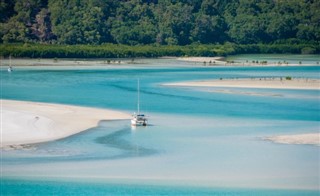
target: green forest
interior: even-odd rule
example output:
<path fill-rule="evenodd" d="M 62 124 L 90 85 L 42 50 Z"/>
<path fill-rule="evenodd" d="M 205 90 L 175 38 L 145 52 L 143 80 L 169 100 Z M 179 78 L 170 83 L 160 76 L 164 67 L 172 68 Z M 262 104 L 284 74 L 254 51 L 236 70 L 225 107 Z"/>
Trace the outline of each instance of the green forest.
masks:
<path fill-rule="evenodd" d="M 270 53 L 284 52 L 295 53 L 319 53 L 320 27 L 320 0 L 179 0 L 63 0 L 1 0 L 0 9 L 0 39 L 1 55 L 12 54 L 16 56 L 32 55 L 37 56 L 59 56 L 66 57 L 70 56 L 105 57 L 152 56 L 171 55 L 170 51 L 183 55 L 203 55 L 207 56 L 219 54 L 223 55 L 237 53 L 263 52 Z M 80 47 L 84 51 L 75 51 Z M 155 51 L 151 55 L 150 51 Z"/>

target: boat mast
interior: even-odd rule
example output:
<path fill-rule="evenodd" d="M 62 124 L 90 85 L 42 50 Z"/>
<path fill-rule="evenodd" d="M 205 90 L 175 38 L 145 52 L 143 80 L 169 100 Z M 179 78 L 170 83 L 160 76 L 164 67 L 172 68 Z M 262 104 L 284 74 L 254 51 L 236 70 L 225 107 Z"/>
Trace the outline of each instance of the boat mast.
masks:
<path fill-rule="evenodd" d="M 140 93 L 139 90 L 140 92 L 140 88 L 139 84 L 140 86 L 139 82 L 139 78 L 138 81 L 138 100 L 137 104 L 138 114 L 140 114 Z"/>

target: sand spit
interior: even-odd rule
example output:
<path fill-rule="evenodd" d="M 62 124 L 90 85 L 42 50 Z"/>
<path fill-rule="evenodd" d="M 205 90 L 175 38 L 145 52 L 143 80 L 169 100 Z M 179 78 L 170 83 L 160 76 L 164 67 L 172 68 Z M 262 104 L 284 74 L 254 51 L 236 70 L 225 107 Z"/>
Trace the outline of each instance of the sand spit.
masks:
<path fill-rule="evenodd" d="M 309 133 L 307 134 L 286 135 L 282 135 L 278 136 L 266 137 L 265 140 L 268 140 L 276 143 L 287 144 L 304 144 L 315 145 L 320 146 L 320 133 Z"/>
<path fill-rule="evenodd" d="M 163 85 L 174 86 L 199 87 L 220 87 L 243 88 L 260 88 L 281 89 L 297 89 L 316 90 L 320 90 L 320 79 L 305 79 L 299 78 L 295 79 L 289 78 L 291 79 L 281 78 L 245 78 L 243 79 L 222 79 L 216 80 L 196 81 L 192 81 L 173 83 L 165 84 Z"/>
<path fill-rule="evenodd" d="M 96 126 L 100 120 L 130 119 L 130 115 L 118 111 L 75 106 L 43 103 L 22 101 L 1 100 L 1 147 L 16 148 L 21 148 L 14 145 L 24 146 L 24 145 L 28 144 L 44 142 L 63 138 L 83 131 Z"/>

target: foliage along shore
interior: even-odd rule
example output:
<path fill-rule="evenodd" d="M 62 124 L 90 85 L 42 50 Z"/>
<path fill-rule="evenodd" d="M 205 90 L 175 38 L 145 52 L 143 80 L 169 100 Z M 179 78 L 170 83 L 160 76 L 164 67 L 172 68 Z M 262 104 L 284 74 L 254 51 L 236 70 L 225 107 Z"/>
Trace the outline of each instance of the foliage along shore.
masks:
<path fill-rule="evenodd" d="M 206 57 L 219 56 L 223 56 L 239 54 L 271 54 L 275 53 L 305 54 L 320 54 L 320 44 L 253 44 L 243 45 L 228 43 L 221 45 L 195 45 L 197 44 L 183 46 L 145 45 L 139 45 L 133 46 L 113 44 L 95 45 L 64 45 L 42 44 L 26 44 L 0 44 L 0 56 L 5 57 L 19 57 L 42 58 L 116 58 L 151 57 L 176 56 L 202 56 Z"/>

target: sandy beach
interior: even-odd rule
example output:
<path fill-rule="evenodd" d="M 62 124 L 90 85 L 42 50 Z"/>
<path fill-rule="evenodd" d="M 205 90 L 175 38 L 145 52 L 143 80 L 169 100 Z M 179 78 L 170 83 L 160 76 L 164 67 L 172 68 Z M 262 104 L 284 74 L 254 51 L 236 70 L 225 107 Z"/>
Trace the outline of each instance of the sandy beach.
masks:
<path fill-rule="evenodd" d="M 79 69 L 96 68 L 124 68 L 128 68 L 133 66 L 137 67 L 145 65 L 151 66 L 150 62 L 151 58 L 106 58 L 90 60 L 91 59 L 77 58 L 15 58 L 10 61 L 7 57 L 6 59 L 0 59 L 0 68 L 7 68 L 10 64 L 16 69 L 28 67 L 48 67 L 52 68 L 57 67 L 63 67 L 67 69 L 74 69 L 75 67 Z M 271 61 L 267 63 L 262 63 L 262 61 L 258 63 L 248 62 L 229 60 L 227 58 L 218 56 L 216 57 L 184 57 L 166 56 L 164 57 L 155 58 L 152 60 L 161 59 L 175 59 L 179 61 L 189 62 L 188 65 L 193 64 L 199 66 L 215 66 L 219 67 L 223 66 L 232 67 L 277 67 L 300 66 L 319 66 L 319 62 L 307 63 L 299 63 L 299 61 L 295 62 L 286 63 L 283 61 L 280 62 L 276 61 Z"/>
<path fill-rule="evenodd" d="M 224 58 L 225 57 L 178 57 L 177 60 L 193 62 L 198 62 L 205 63 L 203 62 L 210 63 L 211 61 L 211 64 L 220 64 L 225 63 Z"/>
<path fill-rule="evenodd" d="M 96 126 L 100 120 L 130 119 L 130 115 L 120 112 L 111 110 L 82 107 L 66 105 L 41 103 L 35 102 L 5 100 L 1 100 L 1 147 L 10 148 L 14 148 L 14 146 L 28 144 L 37 143 L 60 139 L 86 130 Z"/>
<path fill-rule="evenodd" d="M 280 67 L 285 66 L 283 67 L 294 66 L 319 66 L 319 64 L 314 62 L 315 63 L 305 63 L 293 62 L 289 63 L 284 61 L 279 62 L 274 61 L 265 63 L 264 61 L 261 61 L 257 63 L 256 62 L 245 62 L 229 60 L 223 57 L 177 57 L 177 60 L 190 62 L 199 63 L 202 65 L 207 66 L 205 65 L 212 66 L 222 66 L 220 65 L 227 66 L 231 66 L 242 67 L 240 66 L 249 67 Z"/>
<path fill-rule="evenodd" d="M 176 86 L 199 87 L 221 87 L 244 88 L 260 88 L 281 89 L 301 89 L 316 90 L 320 90 L 320 79 L 304 79 L 300 78 L 287 80 L 288 79 L 282 78 L 246 78 L 244 79 L 224 79 L 218 80 L 196 81 L 192 81 L 164 84 L 170 86 Z"/>
<path fill-rule="evenodd" d="M 265 139 L 276 143 L 289 144 L 307 144 L 320 146 L 320 133 L 308 133 L 310 134 L 305 134 L 287 135 L 282 135 L 278 136 L 266 137 Z"/>

